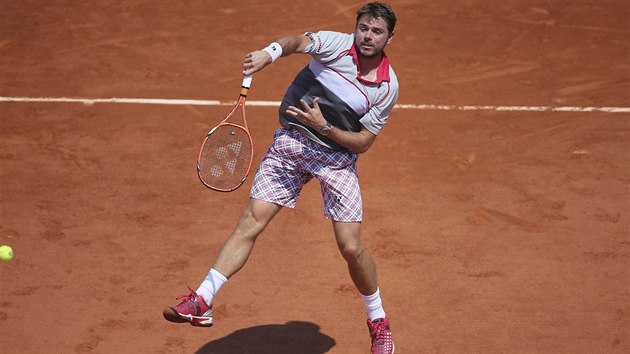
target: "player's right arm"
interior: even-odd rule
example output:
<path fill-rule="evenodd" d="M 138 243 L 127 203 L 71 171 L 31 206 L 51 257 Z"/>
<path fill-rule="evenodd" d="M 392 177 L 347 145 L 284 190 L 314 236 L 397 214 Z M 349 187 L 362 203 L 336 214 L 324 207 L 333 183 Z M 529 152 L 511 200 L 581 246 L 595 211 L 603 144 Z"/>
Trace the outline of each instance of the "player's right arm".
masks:
<path fill-rule="evenodd" d="M 297 53 L 303 53 L 305 48 L 310 44 L 311 38 L 305 35 L 289 35 L 278 38 L 274 42 L 282 47 L 282 56 L 286 56 Z M 243 75 L 251 75 L 258 71 L 262 70 L 266 66 L 272 62 L 272 58 L 270 54 L 263 50 L 258 50 L 249 53 L 245 56 L 243 66 Z"/>

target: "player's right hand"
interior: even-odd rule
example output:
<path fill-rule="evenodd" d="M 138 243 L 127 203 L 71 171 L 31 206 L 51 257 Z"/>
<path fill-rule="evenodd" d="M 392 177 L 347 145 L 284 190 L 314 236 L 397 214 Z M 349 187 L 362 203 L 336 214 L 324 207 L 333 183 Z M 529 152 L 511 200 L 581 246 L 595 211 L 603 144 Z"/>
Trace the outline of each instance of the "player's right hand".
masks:
<path fill-rule="evenodd" d="M 243 68 L 243 75 L 251 75 L 259 71 L 272 62 L 271 56 L 266 52 L 262 50 L 251 52 L 246 55 L 244 59 Z"/>

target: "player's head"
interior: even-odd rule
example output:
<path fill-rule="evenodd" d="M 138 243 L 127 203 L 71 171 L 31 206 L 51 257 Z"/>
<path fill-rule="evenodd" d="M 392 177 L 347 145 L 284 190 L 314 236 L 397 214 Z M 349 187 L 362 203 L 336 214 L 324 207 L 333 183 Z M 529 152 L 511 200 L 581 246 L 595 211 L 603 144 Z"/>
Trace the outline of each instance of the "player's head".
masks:
<path fill-rule="evenodd" d="M 397 19 L 395 14 L 392 8 L 387 4 L 382 3 L 378 2 L 372 2 L 365 5 L 358 10 L 357 9 L 356 25 L 358 25 L 362 17 L 365 16 L 377 18 L 382 18 L 386 23 L 389 34 L 393 33 L 396 23 Z"/>
<path fill-rule="evenodd" d="M 355 32 L 355 45 L 360 56 L 366 58 L 374 58 L 380 56 L 385 46 L 391 42 L 396 21 L 396 17 L 390 6 L 378 2 L 374 2 L 366 5 L 357 11 L 357 16 Z"/>

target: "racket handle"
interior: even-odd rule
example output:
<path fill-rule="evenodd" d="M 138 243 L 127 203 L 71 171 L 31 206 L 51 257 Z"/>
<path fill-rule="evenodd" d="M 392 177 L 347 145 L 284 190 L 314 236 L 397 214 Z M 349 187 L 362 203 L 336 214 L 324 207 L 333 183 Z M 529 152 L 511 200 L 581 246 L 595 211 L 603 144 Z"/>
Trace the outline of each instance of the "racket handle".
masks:
<path fill-rule="evenodd" d="M 251 83 L 252 81 L 253 75 L 246 75 L 243 80 L 242 85 L 242 87 L 249 89 L 251 87 Z"/>

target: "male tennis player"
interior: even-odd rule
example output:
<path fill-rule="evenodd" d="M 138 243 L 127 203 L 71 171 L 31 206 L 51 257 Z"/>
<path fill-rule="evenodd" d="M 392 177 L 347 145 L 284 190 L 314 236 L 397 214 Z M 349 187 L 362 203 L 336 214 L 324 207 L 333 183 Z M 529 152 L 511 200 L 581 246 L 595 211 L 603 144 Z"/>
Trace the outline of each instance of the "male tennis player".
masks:
<path fill-rule="evenodd" d="M 375 262 L 361 242 L 362 203 L 356 167 L 359 154 L 367 151 L 385 124 L 398 96 L 398 81 L 383 50 L 393 37 L 396 17 L 389 5 L 376 2 L 365 5 L 357 11 L 355 33 L 349 34 L 328 31 L 281 37 L 263 49 L 245 55 L 243 75 L 250 75 L 261 70 L 280 57 L 296 53 L 310 54 L 312 58 L 309 63 L 296 77 L 285 94 L 279 111 L 281 128 L 276 131 L 273 143 L 261 163 L 253 180 L 249 203 L 244 210 L 234 231 L 225 242 L 212 268 L 197 290 L 178 297 L 180 304 L 165 309 L 163 313 L 167 320 L 175 322 L 188 322 L 197 326 L 212 326 L 212 305 L 214 297 L 227 280 L 244 266 L 258 236 L 275 215 L 284 207 L 294 207 L 303 185 L 315 177 L 320 182 L 324 205 L 324 216 L 331 221 L 338 246 L 347 264 L 351 277 L 365 303 L 372 342 L 372 353 L 393 353 L 395 349 L 388 319 L 383 308 L 378 286 Z"/>

